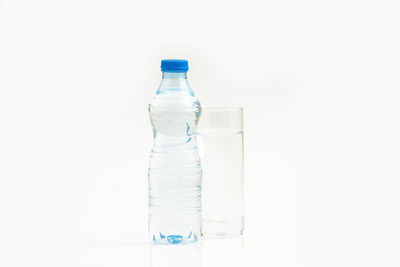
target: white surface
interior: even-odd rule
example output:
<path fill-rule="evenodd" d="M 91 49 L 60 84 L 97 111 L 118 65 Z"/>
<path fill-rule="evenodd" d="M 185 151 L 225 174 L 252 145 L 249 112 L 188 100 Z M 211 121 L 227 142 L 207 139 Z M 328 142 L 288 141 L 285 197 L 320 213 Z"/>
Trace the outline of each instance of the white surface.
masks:
<path fill-rule="evenodd" d="M 218 258 L 206 244 L 202 252 L 190 249 L 181 255 L 194 255 L 193 266 L 214 267 L 219 262 L 240 266 L 400 266 L 400 181 L 399 76 L 400 72 L 399 1 L 385 0 L 359 1 L 353 0 L 325 1 L 180 1 L 0 0 L 0 266 L 150 266 L 151 247 L 146 244 L 146 177 L 148 157 L 152 139 L 146 104 L 160 82 L 159 64 L 161 58 L 187 58 L 190 62 L 189 80 L 203 105 L 214 105 L 224 101 L 245 106 L 246 227 L 242 250 L 234 241 L 225 247 L 234 247 Z M 161 261 L 161 266 L 175 266 L 173 261 Z M 170 254 L 158 250 L 154 255 Z"/>

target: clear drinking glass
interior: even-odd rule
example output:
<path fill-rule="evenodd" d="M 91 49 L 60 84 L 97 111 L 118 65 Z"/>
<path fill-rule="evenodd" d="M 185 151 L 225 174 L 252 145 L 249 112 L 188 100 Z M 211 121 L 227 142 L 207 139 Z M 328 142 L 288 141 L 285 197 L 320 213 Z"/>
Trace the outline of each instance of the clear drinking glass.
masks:
<path fill-rule="evenodd" d="M 244 227 L 243 173 L 243 107 L 210 107 L 202 109 L 202 114 L 197 129 L 197 139 L 203 173 L 202 180 L 202 237 L 229 237 L 242 235 Z"/>

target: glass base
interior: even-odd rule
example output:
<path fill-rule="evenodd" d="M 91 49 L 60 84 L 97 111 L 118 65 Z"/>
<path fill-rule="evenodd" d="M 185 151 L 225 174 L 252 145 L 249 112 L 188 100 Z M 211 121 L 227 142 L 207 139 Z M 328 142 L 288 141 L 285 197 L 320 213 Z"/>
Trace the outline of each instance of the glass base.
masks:
<path fill-rule="evenodd" d="M 202 237 L 207 238 L 223 238 L 234 237 L 242 235 L 244 230 L 244 217 L 238 218 L 240 219 L 222 221 L 220 220 L 209 220 L 203 218 L 202 223 L 202 228 L 201 233 Z"/>

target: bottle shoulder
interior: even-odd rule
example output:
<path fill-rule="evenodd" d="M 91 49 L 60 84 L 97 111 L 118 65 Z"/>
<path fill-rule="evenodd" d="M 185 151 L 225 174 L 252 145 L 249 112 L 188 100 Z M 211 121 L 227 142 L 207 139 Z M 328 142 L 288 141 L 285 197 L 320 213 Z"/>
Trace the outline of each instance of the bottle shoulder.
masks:
<path fill-rule="evenodd" d="M 188 108 L 196 108 L 196 109 L 200 107 L 200 103 L 198 99 L 191 90 L 174 89 L 169 88 L 169 89 L 159 90 L 154 94 L 149 104 L 150 107 L 159 108 L 169 108 L 173 109 Z"/>

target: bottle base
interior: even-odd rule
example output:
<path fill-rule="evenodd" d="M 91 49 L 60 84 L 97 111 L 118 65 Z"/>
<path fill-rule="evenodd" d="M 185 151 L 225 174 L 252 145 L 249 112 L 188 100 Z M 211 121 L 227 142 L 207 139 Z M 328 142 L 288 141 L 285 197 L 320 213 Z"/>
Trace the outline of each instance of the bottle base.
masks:
<path fill-rule="evenodd" d="M 168 245 L 177 245 L 182 244 L 180 245 L 194 243 L 198 241 L 198 237 L 196 233 L 190 232 L 188 236 L 177 235 L 173 234 L 165 235 L 160 232 L 156 235 L 152 235 L 152 240 L 153 244 Z"/>

